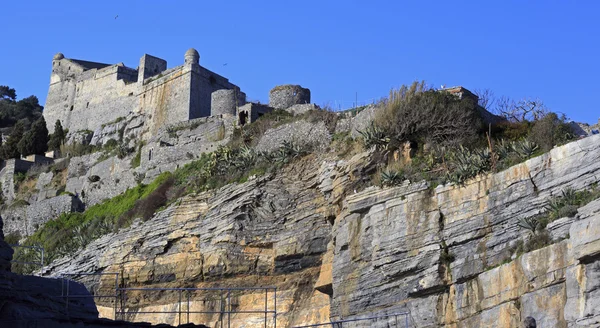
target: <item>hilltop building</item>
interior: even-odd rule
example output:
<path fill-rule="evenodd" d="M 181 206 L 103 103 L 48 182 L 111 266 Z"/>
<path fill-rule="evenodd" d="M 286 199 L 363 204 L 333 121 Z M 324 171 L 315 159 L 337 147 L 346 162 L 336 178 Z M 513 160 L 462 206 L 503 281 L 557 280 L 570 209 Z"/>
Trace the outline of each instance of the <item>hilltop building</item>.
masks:
<path fill-rule="evenodd" d="M 61 52 L 55 55 L 52 62 L 52 71 L 47 99 L 43 113 L 49 131 L 53 132 L 55 121 L 60 120 L 64 127 L 72 132 L 85 130 L 94 131 L 100 127 L 133 113 L 143 114 L 150 118 L 146 123 L 149 131 L 154 132 L 164 125 L 214 115 L 231 114 L 236 115 L 237 108 L 245 104 L 245 94 L 227 79 L 201 66 L 199 53 L 194 49 L 190 49 L 184 54 L 184 64 L 167 70 L 167 62 L 163 59 L 146 54 L 142 56 L 137 69 L 126 67 L 123 63 L 107 64 L 67 58 Z"/>

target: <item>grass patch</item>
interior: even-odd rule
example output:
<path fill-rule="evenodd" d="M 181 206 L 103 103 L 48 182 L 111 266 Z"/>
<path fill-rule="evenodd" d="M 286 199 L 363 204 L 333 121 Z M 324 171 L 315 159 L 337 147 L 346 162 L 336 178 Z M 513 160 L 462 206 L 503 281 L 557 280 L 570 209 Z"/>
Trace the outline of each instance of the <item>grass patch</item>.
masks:
<path fill-rule="evenodd" d="M 166 204 L 167 200 L 166 196 L 156 201 L 157 190 L 165 195 L 174 182 L 172 173 L 166 172 L 157 177 L 150 185 L 141 184 L 126 191 L 122 194 L 91 207 L 82 213 L 64 213 L 57 218 L 49 221 L 32 235 L 28 237 L 24 243 L 26 245 L 40 245 L 45 249 L 47 256 L 45 260 L 46 264 L 61 256 L 68 255 L 83 247 L 93 240 L 107 233 L 130 225 L 135 218 L 149 219 L 148 213 L 155 211 Z"/>

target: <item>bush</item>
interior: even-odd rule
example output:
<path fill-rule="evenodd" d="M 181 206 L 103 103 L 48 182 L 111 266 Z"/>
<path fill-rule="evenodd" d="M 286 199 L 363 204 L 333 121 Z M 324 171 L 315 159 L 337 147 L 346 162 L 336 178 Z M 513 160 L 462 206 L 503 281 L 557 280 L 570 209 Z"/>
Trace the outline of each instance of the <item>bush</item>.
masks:
<path fill-rule="evenodd" d="M 557 114 L 553 113 L 549 113 L 541 119 L 533 123 L 529 139 L 530 140 L 539 145 L 544 152 L 551 150 L 556 145 L 560 145 L 576 138 L 569 124 L 566 123 L 566 119 L 564 116 L 559 118 Z"/>
<path fill-rule="evenodd" d="M 132 208 L 122 215 L 118 221 L 117 228 L 129 225 L 134 218 L 142 218 L 143 222 L 150 219 L 158 209 L 166 205 L 169 199 L 167 194 L 174 184 L 175 179 L 170 175 L 155 189 L 146 196 L 137 200 Z"/>
<path fill-rule="evenodd" d="M 415 82 L 410 87 L 404 86 L 397 90 L 392 90 L 383 110 L 376 112 L 375 119 L 375 124 L 384 131 L 385 135 L 399 144 L 407 141 L 418 144 L 428 143 L 442 145 L 469 145 L 473 143 L 482 126 L 482 122 L 473 100 L 466 98 L 460 99 L 454 95 L 447 92 L 441 92 L 427 89 L 424 82 L 419 83 Z"/>
<path fill-rule="evenodd" d="M 370 148 L 375 147 L 375 149 L 379 151 L 387 149 L 390 142 L 390 138 L 386 135 L 383 129 L 378 128 L 375 124 L 371 123 L 365 130 L 358 131 L 362 137 L 365 148 L 369 149 Z"/>

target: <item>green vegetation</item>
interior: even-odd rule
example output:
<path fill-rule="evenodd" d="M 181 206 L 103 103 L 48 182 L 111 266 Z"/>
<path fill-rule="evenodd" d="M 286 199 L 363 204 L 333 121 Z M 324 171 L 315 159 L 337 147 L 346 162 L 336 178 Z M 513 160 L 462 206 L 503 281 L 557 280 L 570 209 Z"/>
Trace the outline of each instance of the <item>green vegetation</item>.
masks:
<path fill-rule="evenodd" d="M 64 144 L 66 137 L 66 133 L 63 128 L 61 123 L 59 119 L 55 123 L 54 133 L 51 135 L 48 144 L 48 148 L 51 150 L 56 151 L 60 150 L 60 147 Z"/>
<path fill-rule="evenodd" d="M 553 113 L 540 110 L 540 102 L 524 103 L 507 103 L 504 108 L 507 109 L 507 120 L 485 126 L 478 108 L 473 99 L 468 97 L 460 98 L 450 93 L 429 89 L 424 82 L 416 82 L 411 85 L 392 90 L 389 97 L 381 102 L 382 109 L 376 112 L 373 124 L 360 132 L 364 146 L 379 154 L 379 176 L 374 177 L 375 183 L 386 186 L 392 186 L 398 183 L 398 175 L 412 181 L 427 180 L 433 186 L 443 183 L 452 182 L 459 185 L 480 174 L 499 171 L 547 151 L 556 145 L 573 140 L 574 136 L 564 116 L 560 117 Z"/>
<path fill-rule="evenodd" d="M 537 216 L 519 219 L 518 226 L 528 231 L 528 237 L 526 241 L 520 240 L 517 244 L 511 251 L 514 254 L 520 255 L 550 245 L 552 241 L 550 234 L 546 227 L 550 223 L 560 218 L 567 217 L 574 217 L 577 213 L 577 209 L 600 197 L 600 190 L 594 184 L 590 190 L 575 191 L 571 189 L 566 189 L 562 191 L 560 196 L 554 197 L 548 201 L 547 212 Z"/>
<path fill-rule="evenodd" d="M 535 218 L 539 222 L 541 227 L 544 227 L 548 224 L 558 219 L 565 217 L 574 217 L 577 213 L 577 209 L 587 204 L 596 199 L 600 198 L 600 189 L 595 184 L 590 190 L 575 191 L 569 188 L 561 191 L 561 195 L 550 199 L 546 207 L 547 211 L 543 214 Z"/>
<path fill-rule="evenodd" d="M 27 126 L 41 117 L 43 108 L 39 103 L 39 100 L 34 96 L 30 96 L 17 101 L 17 95 L 15 89 L 5 86 L 0 85 L 0 128 L 13 127 L 18 121 L 22 121 Z"/>
<path fill-rule="evenodd" d="M 163 173 L 148 185 L 140 183 L 122 194 L 91 207 L 82 213 L 66 213 L 48 222 L 25 241 L 25 245 L 41 245 L 47 253 L 46 264 L 63 255 L 71 254 L 100 236 L 128 226 L 136 219 L 148 220 L 161 208 L 185 194 L 204 191 L 220 187 L 233 182 L 246 182 L 249 177 L 262 175 L 275 170 L 294 159 L 307 154 L 307 150 L 293 143 L 287 142 L 278 149 L 270 153 L 258 153 L 248 147 L 235 148 L 221 147 L 212 153 L 204 154 L 199 159 L 188 164 L 172 173 Z M 115 142 L 109 142 L 109 147 L 115 146 Z"/>
<path fill-rule="evenodd" d="M 141 157 L 142 145 L 140 145 L 139 144 L 138 149 L 134 157 L 132 158 L 130 163 L 132 168 L 136 168 L 140 166 L 141 162 Z"/>
<path fill-rule="evenodd" d="M 4 237 L 4 240 L 7 244 L 12 245 L 16 245 L 18 244 L 21 237 L 19 232 L 11 232 Z"/>
<path fill-rule="evenodd" d="M 23 136 L 20 140 L 17 145 L 18 151 L 21 155 L 26 156 L 33 154 L 44 154 L 48 150 L 48 146 L 49 138 L 45 120 L 44 120 L 43 116 L 36 120 L 33 124 L 29 130 L 23 134 Z"/>
<path fill-rule="evenodd" d="M 174 180 L 172 174 L 167 172 L 160 175 L 155 181 L 148 185 L 141 184 L 128 190 L 122 194 L 91 207 L 82 213 L 66 213 L 53 220 L 49 221 L 32 235 L 28 237 L 24 243 L 26 245 L 41 245 L 47 253 L 46 264 L 63 255 L 70 254 L 102 235 L 118 229 L 129 226 L 135 218 L 149 219 L 154 212 L 167 203 L 166 193 L 173 185 Z"/>

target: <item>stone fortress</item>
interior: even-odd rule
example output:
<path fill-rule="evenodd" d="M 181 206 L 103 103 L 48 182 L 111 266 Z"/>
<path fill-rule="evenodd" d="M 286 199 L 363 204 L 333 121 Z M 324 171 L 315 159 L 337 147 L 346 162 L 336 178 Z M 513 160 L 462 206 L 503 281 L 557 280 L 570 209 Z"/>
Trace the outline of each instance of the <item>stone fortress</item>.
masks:
<path fill-rule="evenodd" d="M 56 54 L 52 61 L 52 72 L 44 114 L 49 132 L 53 132 L 55 121 L 60 120 L 63 126 L 71 131 L 95 131 L 99 128 L 133 113 L 145 115 L 146 138 L 156 133 L 160 127 L 203 117 L 227 115 L 239 117 L 240 125 L 252 121 L 274 108 L 287 108 L 293 105 L 310 103 L 310 90 L 297 86 L 283 86 L 274 88 L 271 95 L 272 106 L 246 103 L 246 95 L 226 78 L 200 66 L 200 55 L 193 47 L 185 53 L 183 65 L 168 68 L 165 60 L 146 54 L 142 56 L 137 69 L 127 67 L 122 63 L 112 65 L 67 58 L 61 53 Z"/>

